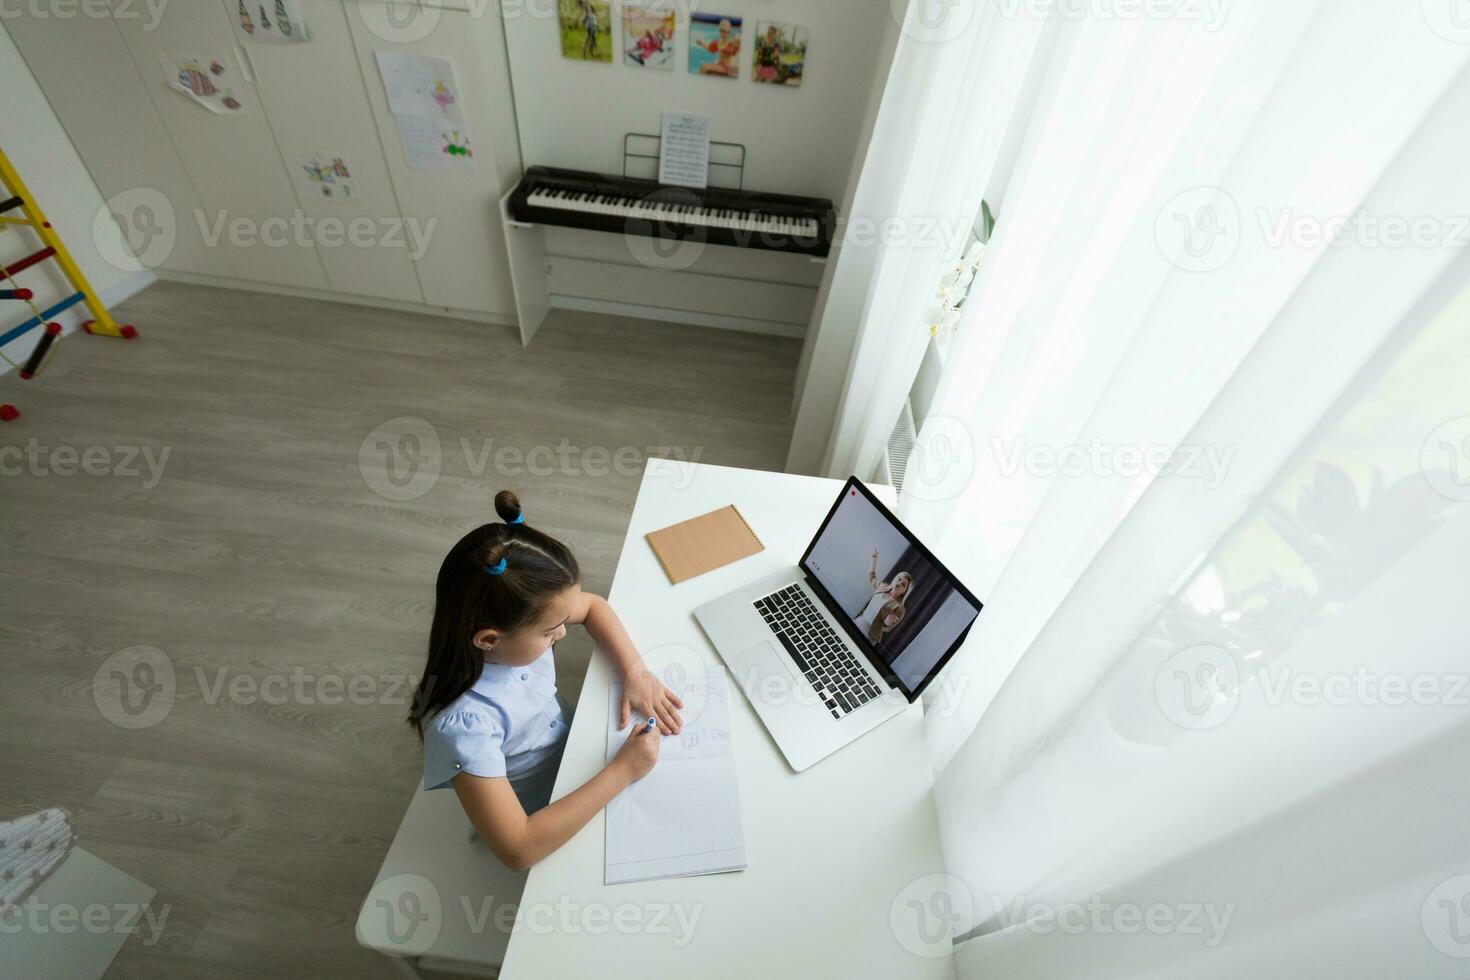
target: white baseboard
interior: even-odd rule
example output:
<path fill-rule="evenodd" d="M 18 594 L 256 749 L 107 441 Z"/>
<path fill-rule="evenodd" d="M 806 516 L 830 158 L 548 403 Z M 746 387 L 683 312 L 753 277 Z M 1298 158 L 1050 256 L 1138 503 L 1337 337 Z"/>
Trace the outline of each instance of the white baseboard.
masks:
<path fill-rule="evenodd" d="M 516 327 L 514 315 L 493 314 L 297 287 L 280 286 L 253 281 L 160 269 L 132 272 L 98 294 L 106 307 L 112 308 L 159 280 L 336 302 Z M 580 296 L 552 294 L 551 305 L 556 308 L 793 338 L 804 338 L 807 325 L 695 310 L 669 308 Z M 7 347 L 6 354 L 15 362 L 23 362 L 41 336 L 39 330 L 30 332 Z M 59 315 L 64 334 L 73 333 L 90 314 L 79 304 Z M 0 365 L 0 376 L 11 369 L 8 364 Z"/>
<path fill-rule="evenodd" d="M 650 306 L 595 298 L 553 294 L 552 307 L 618 316 L 631 317 L 780 336 L 800 338 L 805 336 L 806 325 L 699 311 Z M 514 315 L 491 314 L 371 297 L 365 297 L 309 288 L 280 286 L 252 281 L 158 269 L 158 278 L 169 281 L 314 299 L 482 322 L 514 327 L 518 325 Z"/>
<path fill-rule="evenodd" d="M 333 302 L 515 327 L 518 323 L 514 314 L 499 314 L 429 305 L 395 300 L 300 287 L 283 286 L 255 281 L 159 269 L 158 276 L 161 280 Z"/>
<path fill-rule="evenodd" d="M 127 273 L 123 279 L 109 287 L 100 291 L 98 295 L 104 305 L 110 309 L 130 298 L 157 281 L 158 277 L 154 272 L 146 270 Z M 83 316 L 77 316 L 78 325 L 87 318 Z"/>
<path fill-rule="evenodd" d="M 556 308 L 708 327 L 795 338 L 805 337 L 806 326 L 717 314 L 640 305 L 600 299 L 552 294 L 551 307 Z"/>

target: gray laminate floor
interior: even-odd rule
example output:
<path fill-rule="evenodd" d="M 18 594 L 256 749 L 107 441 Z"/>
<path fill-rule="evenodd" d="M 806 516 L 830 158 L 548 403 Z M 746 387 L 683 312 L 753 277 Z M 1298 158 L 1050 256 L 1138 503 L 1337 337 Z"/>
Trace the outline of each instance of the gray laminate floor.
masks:
<path fill-rule="evenodd" d="M 494 518 L 491 496 L 504 485 L 519 491 L 531 522 L 572 542 L 592 590 L 607 590 L 648 453 L 775 470 L 785 460 L 797 341 L 559 311 L 525 351 L 509 328 L 242 292 L 160 283 L 116 311 L 142 331 L 134 343 L 73 335 L 38 381 L 0 377 L 0 399 L 19 404 L 23 418 L 0 426 L 2 552 L 0 556 L 0 820 L 52 805 L 71 809 L 83 848 L 159 890 L 153 906 L 170 910 L 160 936 L 142 928 L 123 946 L 110 977 L 391 977 L 394 970 L 353 943 L 354 918 L 419 776 L 419 747 L 406 724 L 404 678 L 420 671 L 437 564 L 462 531 Z M 173 673 L 176 691 L 163 716 L 125 715 L 93 678 L 114 654 L 142 646 L 162 652 L 126 654 L 127 677 L 147 658 Z M 560 684 L 574 699 L 590 648 L 575 632 L 558 648 Z M 406 452 L 389 478 L 386 446 Z"/>

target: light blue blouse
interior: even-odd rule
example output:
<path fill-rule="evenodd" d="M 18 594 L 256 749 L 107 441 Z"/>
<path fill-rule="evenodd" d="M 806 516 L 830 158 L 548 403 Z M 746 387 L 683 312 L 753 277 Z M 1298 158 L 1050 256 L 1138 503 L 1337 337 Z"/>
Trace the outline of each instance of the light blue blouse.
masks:
<path fill-rule="evenodd" d="M 568 732 L 567 720 L 556 696 L 553 650 L 549 647 L 542 656 L 529 665 L 515 667 L 486 663 L 478 680 L 465 693 L 429 720 L 424 729 L 425 789 L 445 788 L 460 771 L 479 776 L 517 778 L 553 755 Z"/>

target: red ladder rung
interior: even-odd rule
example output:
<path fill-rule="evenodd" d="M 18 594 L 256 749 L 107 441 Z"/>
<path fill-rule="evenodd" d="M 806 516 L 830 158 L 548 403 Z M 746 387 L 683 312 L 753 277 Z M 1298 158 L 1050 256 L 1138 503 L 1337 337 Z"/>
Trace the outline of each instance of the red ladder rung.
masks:
<path fill-rule="evenodd" d="M 4 269 L 4 276 L 8 278 L 54 255 L 56 251 L 52 246 L 47 246 L 39 251 L 18 261 Z"/>

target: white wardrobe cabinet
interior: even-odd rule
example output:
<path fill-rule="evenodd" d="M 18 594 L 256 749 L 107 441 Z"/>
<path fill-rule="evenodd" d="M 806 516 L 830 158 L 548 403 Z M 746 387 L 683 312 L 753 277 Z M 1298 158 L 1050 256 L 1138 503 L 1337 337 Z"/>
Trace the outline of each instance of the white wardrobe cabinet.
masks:
<path fill-rule="evenodd" d="M 427 8 L 419 12 L 382 9 L 408 6 L 371 0 L 344 0 L 367 93 L 403 216 L 420 222 L 435 221 L 425 254 L 418 262 L 419 278 L 427 304 L 514 317 L 514 303 L 498 201 L 502 193 L 517 182 L 521 172 L 498 4 L 483 4 L 483 13 Z M 450 59 L 455 65 L 475 163 L 475 171 L 420 169 L 408 167 L 376 60 L 378 51 L 416 54 Z M 385 24 L 410 25 L 401 34 L 385 28 Z"/>
<path fill-rule="evenodd" d="M 238 0 L 192 0 L 161 5 L 161 17 L 139 16 L 145 5 L 112 0 L 113 17 L 35 17 L 24 8 L 4 22 L 98 186 L 109 197 L 142 188 L 173 211 L 177 241 L 160 268 L 218 279 L 313 290 L 357 301 L 395 301 L 511 321 L 515 310 L 497 200 L 520 178 L 521 166 L 499 6 L 475 2 L 463 10 L 371 0 L 308 0 L 300 4 L 308 41 L 273 44 L 243 31 Z M 379 51 L 420 54 L 454 61 L 475 163 L 474 170 L 417 169 L 407 164 L 375 58 Z M 241 103 L 239 111 L 213 113 L 170 87 L 162 55 L 217 59 L 223 72 L 214 79 Z M 328 199 L 297 179 L 308 154 L 339 155 L 352 171 L 353 197 Z M 406 34 L 393 28 L 411 21 L 417 26 Z M 126 220 L 131 197 L 118 209 Z"/>
<path fill-rule="evenodd" d="M 328 282 L 315 248 L 281 224 L 297 210 L 297 196 L 285 169 L 258 91 L 243 78 L 231 23 L 222 4 L 198 1 L 167 4 L 157 21 L 139 16 L 115 16 L 113 21 L 127 44 L 138 71 L 203 203 L 203 213 L 178 218 L 198 223 L 207 243 L 212 237 L 227 255 L 237 277 L 288 286 L 327 289 Z M 159 59 L 163 54 L 218 58 L 228 70 L 217 82 L 232 91 L 243 107 L 236 112 L 211 113 L 168 86 L 168 76 Z"/>
<path fill-rule="evenodd" d="M 268 119 L 282 166 L 293 181 L 306 153 L 339 156 L 351 172 L 354 194 L 351 199 L 326 198 L 297 190 L 301 208 L 315 232 L 312 237 L 330 289 L 339 293 L 424 303 L 412 257 L 411 241 L 401 230 L 401 215 L 365 91 L 348 19 L 351 10 L 338 3 L 311 3 L 304 6 L 309 41 L 302 43 L 255 42 L 243 29 L 238 12 L 240 0 L 219 0 Z M 354 222 L 360 233 L 350 236 L 338 231 Z M 258 9 L 258 0 L 246 6 Z"/>
<path fill-rule="evenodd" d="M 174 152 L 169 131 L 153 105 L 149 92 L 115 23 L 108 18 L 78 17 L 63 21 L 53 17 L 33 17 L 23 13 L 3 21 L 102 194 L 114 204 L 119 220 L 135 229 L 139 246 L 152 242 L 148 237 L 168 216 L 155 213 L 160 194 L 173 213 L 174 243 L 166 253 L 155 251 L 148 257 L 166 269 L 196 274 L 228 277 L 237 274 L 224 251 L 206 248 L 192 215 L 204 208 L 181 158 Z"/>

